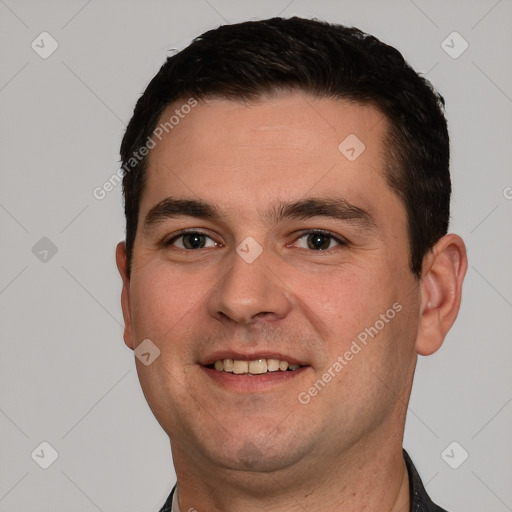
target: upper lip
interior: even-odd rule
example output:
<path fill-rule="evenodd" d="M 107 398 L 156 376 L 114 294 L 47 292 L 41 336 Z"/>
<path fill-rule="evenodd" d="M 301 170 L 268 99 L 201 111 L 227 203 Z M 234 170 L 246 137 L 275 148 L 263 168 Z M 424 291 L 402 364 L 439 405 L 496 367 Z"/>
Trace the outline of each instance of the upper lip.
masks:
<path fill-rule="evenodd" d="M 251 353 L 228 349 L 228 350 L 217 351 L 204 358 L 200 363 L 201 365 L 206 366 L 214 363 L 218 360 L 231 359 L 236 360 L 251 361 L 261 359 L 275 359 L 288 362 L 290 364 L 303 366 L 307 365 L 304 361 L 288 355 L 281 353 L 269 351 L 260 351 Z"/>

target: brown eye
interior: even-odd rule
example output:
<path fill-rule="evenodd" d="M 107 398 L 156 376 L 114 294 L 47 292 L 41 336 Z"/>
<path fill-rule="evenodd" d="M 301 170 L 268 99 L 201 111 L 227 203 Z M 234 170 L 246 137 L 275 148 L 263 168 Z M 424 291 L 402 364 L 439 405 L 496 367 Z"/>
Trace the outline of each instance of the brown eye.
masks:
<path fill-rule="evenodd" d="M 202 233 L 198 232 L 185 232 L 171 239 L 166 245 L 171 245 L 180 249 L 193 250 L 201 249 L 205 247 L 213 247 L 217 245 L 210 237 Z"/>
<path fill-rule="evenodd" d="M 329 248 L 331 241 L 331 237 L 322 233 L 314 233 L 307 236 L 307 242 L 308 248 L 315 250 L 324 250 Z"/>
<path fill-rule="evenodd" d="M 183 236 L 183 244 L 186 249 L 197 249 L 201 248 L 205 246 L 205 236 L 197 233 L 198 234 L 187 234 Z"/>
<path fill-rule="evenodd" d="M 306 233 L 299 238 L 296 243 L 297 247 L 318 251 L 327 250 L 340 245 L 347 245 L 344 241 L 327 232 L 317 231 Z"/>

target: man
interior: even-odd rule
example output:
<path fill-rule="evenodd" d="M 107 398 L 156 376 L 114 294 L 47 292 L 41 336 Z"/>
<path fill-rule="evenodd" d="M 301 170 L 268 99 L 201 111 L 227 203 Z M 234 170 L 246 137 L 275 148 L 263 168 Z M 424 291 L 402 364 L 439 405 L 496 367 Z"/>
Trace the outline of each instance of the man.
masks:
<path fill-rule="evenodd" d="M 447 234 L 450 196 L 449 143 L 442 98 L 406 64 L 399 52 L 357 29 L 310 20 L 276 18 L 221 27 L 203 34 L 185 49 L 168 59 L 138 101 L 121 146 L 127 226 L 126 241 L 117 245 L 117 264 L 123 280 L 122 302 L 126 345 L 136 351 L 138 373 L 147 402 L 169 438 L 178 482 L 161 511 L 423 511 L 443 511 L 431 502 L 402 443 L 406 413 L 418 354 L 429 355 L 439 349 L 458 312 L 467 261 L 464 243 L 457 235 Z"/>

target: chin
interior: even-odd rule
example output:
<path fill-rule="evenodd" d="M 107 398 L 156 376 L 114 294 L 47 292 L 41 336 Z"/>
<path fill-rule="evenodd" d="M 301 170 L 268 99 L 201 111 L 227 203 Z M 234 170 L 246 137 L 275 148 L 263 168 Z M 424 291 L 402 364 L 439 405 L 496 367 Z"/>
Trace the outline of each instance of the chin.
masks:
<path fill-rule="evenodd" d="M 228 469 L 239 471 L 260 472 L 274 472 L 291 466 L 304 457 L 308 449 L 297 442 L 295 436 L 287 435 L 285 440 L 271 439 L 267 437 L 249 436 L 242 439 L 226 439 L 224 443 L 218 444 L 213 447 L 205 447 L 208 455 L 213 464 L 222 466 Z M 224 449 L 217 449 L 224 444 Z"/>
<path fill-rule="evenodd" d="M 231 470 L 244 472 L 265 473 L 275 472 L 289 467 L 302 457 L 295 454 L 273 453 L 262 453 L 253 443 L 249 442 L 238 451 L 234 453 L 228 458 L 224 453 L 221 461 L 214 461 L 217 463 L 221 462 L 224 467 Z"/>

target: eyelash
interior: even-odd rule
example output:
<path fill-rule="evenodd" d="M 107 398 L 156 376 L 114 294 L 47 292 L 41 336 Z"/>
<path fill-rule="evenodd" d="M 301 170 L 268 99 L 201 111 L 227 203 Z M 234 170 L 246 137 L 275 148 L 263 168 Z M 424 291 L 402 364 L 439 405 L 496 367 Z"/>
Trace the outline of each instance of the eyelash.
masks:
<path fill-rule="evenodd" d="M 337 246 L 326 249 L 316 251 L 307 249 L 310 252 L 318 252 L 325 253 L 337 247 L 341 247 L 349 245 L 349 241 L 328 231 L 319 229 L 314 229 L 301 232 L 294 242 L 294 243 L 306 236 L 317 234 L 323 235 L 337 242 Z M 169 247 L 178 239 L 188 234 L 198 234 L 203 235 L 213 240 L 213 238 L 207 233 L 197 229 L 192 228 L 181 230 L 170 238 L 164 241 L 163 244 L 165 247 Z M 200 249 L 183 249 L 178 247 L 174 247 L 174 250 L 185 252 L 192 252 Z M 290 243 L 287 247 L 291 245 Z"/>

